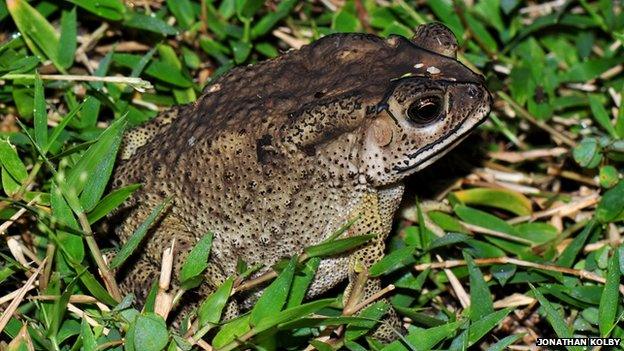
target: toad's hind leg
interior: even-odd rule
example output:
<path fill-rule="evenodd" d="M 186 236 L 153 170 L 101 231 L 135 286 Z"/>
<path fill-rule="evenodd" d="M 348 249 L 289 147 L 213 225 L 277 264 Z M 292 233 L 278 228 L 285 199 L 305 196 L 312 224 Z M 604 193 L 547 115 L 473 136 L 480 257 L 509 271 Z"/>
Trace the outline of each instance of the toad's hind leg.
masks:
<path fill-rule="evenodd" d="M 349 235 L 378 234 L 368 244 L 352 253 L 349 258 L 349 283 L 344 295 L 345 307 L 351 308 L 374 295 L 381 290 L 381 282 L 379 278 L 368 278 L 362 286 L 362 277 L 366 278 L 368 269 L 384 256 L 385 241 L 391 229 L 393 215 L 399 205 L 403 192 L 403 186 L 399 185 L 372 193 L 365 194 L 355 210 L 353 214 L 361 217 L 349 230 Z M 384 321 L 375 331 L 373 336 L 384 341 L 393 341 L 397 337 L 395 330 L 400 330 L 400 321 L 391 306 L 389 311 Z M 389 304 L 385 298 L 381 300 Z"/>
<path fill-rule="evenodd" d="M 134 252 L 131 261 L 125 263 L 119 273 L 120 285 L 124 293 L 134 293 L 139 306 L 142 306 L 153 284 L 158 281 L 162 266 L 162 259 L 164 251 L 169 248 L 174 240 L 173 261 L 169 292 L 175 294 L 180 286 L 179 273 L 190 252 L 204 233 L 193 233 L 174 212 L 165 210 L 161 217 L 155 222 L 153 227 L 144 239 L 138 250 Z M 204 278 L 200 286 L 185 293 L 180 302 L 170 315 L 176 321 L 181 321 L 184 316 L 195 309 L 201 301 L 223 283 L 227 277 L 215 263 L 210 261 L 204 273 Z M 124 227 L 120 230 L 119 235 L 124 243 L 128 241 L 134 230 L 146 220 L 155 205 L 144 205 L 134 209 L 126 219 Z M 232 302 L 228 306 L 225 312 L 226 317 L 232 318 L 238 314 L 236 303 Z M 160 203 L 158 200 L 153 203 Z"/>
<path fill-rule="evenodd" d="M 131 262 L 132 266 L 123 273 L 125 278 L 121 280 L 120 288 L 124 294 L 134 293 L 138 302 L 138 307 L 142 308 L 153 285 L 158 284 L 158 280 L 160 272 L 160 264 L 147 259 L 142 259 Z M 214 279 L 220 279 L 221 273 L 209 268 L 205 273 L 206 279 L 212 279 L 210 281 L 203 283 L 198 287 L 186 292 L 178 305 L 173 307 L 172 311 L 170 311 L 168 321 L 177 326 L 184 321 L 186 317 L 192 313 L 195 313 L 201 302 L 215 290 L 222 282 L 214 285 Z M 226 321 L 237 317 L 240 313 L 238 303 L 232 298 L 226 305 L 222 312 L 222 321 Z M 169 292 L 173 294 L 177 291 L 178 281 L 172 282 L 172 288 Z"/>
<path fill-rule="evenodd" d="M 161 270 L 163 252 L 171 246 L 172 238 L 176 241 L 174 256 L 173 278 L 171 282 L 173 287 L 177 286 L 176 276 L 179 268 L 180 256 L 185 256 L 184 252 L 190 246 L 192 239 L 176 217 L 170 210 L 166 210 L 155 221 L 146 236 L 129 258 L 118 270 L 117 275 L 123 293 L 134 293 L 138 304 L 143 304 L 153 284 L 158 281 Z M 152 211 L 160 201 L 153 200 L 128 210 L 129 214 L 125 217 L 124 224 L 118 231 L 118 235 L 125 246 L 139 226 L 143 225 Z"/>
<path fill-rule="evenodd" d="M 155 263 L 143 258 L 128 262 L 128 268 L 124 267 L 119 275 L 120 281 L 119 287 L 124 295 L 132 293 L 141 308 L 153 284 L 157 283 L 159 271 L 158 267 Z"/>
<path fill-rule="evenodd" d="M 172 241 L 175 241 L 174 260 L 171 283 L 174 289 L 177 285 L 177 278 L 179 270 L 190 249 L 195 245 L 196 240 L 172 210 L 173 205 L 165 208 L 158 218 L 156 218 L 148 232 L 131 256 L 128 261 L 123 264 L 118 274 L 124 292 L 136 292 L 138 302 L 142 303 L 153 282 L 157 281 L 161 270 L 163 254 L 165 250 L 171 247 Z M 125 208 L 126 214 L 121 213 L 124 217 L 123 226 L 118 229 L 118 235 L 124 245 L 128 242 L 136 230 L 145 223 L 152 212 L 164 199 L 143 194 L 151 199 L 137 206 Z"/>
<path fill-rule="evenodd" d="M 181 106 L 175 106 L 164 111 L 148 122 L 140 126 L 134 128 L 125 133 L 119 155 L 122 160 L 127 160 L 136 154 L 137 150 L 149 142 L 153 138 L 168 127 L 174 120 L 178 118 L 186 107 L 185 105 Z"/>

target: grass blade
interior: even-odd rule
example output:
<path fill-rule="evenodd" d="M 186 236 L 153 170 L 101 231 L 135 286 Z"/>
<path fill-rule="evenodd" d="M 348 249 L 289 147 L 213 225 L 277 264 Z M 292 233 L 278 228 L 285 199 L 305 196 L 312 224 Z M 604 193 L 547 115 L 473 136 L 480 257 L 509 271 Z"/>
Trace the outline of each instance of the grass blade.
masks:
<path fill-rule="evenodd" d="M 83 343 L 83 347 L 84 351 L 96 351 L 97 347 L 97 343 L 96 342 L 95 337 L 90 327 L 86 321 L 86 319 L 82 319 L 81 329 L 81 333 L 80 335 Z"/>
<path fill-rule="evenodd" d="M 487 350 L 488 351 L 500 351 L 507 350 L 509 345 L 511 345 L 524 336 L 526 334 L 516 334 L 514 335 L 510 335 L 502 339 L 495 344 L 490 346 Z"/>
<path fill-rule="evenodd" d="M 246 334 L 250 329 L 249 320 L 251 316 L 247 314 L 241 317 L 232 320 L 223 325 L 219 331 L 215 336 L 212 341 L 212 346 L 217 349 L 222 349 L 226 345 L 238 338 Z"/>
<path fill-rule="evenodd" d="M 47 120 L 46 102 L 45 101 L 43 83 L 38 74 L 36 75 L 34 93 L 34 108 L 33 112 L 34 120 L 34 132 L 35 140 L 39 146 L 40 149 L 45 150 L 47 146 L 48 139 Z"/>
<path fill-rule="evenodd" d="M 5 170 L 10 174 L 10 176 L 20 183 L 24 181 L 28 177 L 28 173 L 26 168 L 24 164 L 19 157 L 17 152 L 13 145 L 8 140 L 4 139 L 0 139 L 0 163 Z"/>
<path fill-rule="evenodd" d="M 287 300 L 294 274 L 295 269 L 297 262 L 297 257 L 290 258 L 291 259 L 286 267 L 279 275 L 264 291 L 262 295 L 251 311 L 250 318 L 250 324 L 253 326 L 257 325 L 265 319 L 273 318 L 282 308 Z"/>
<path fill-rule="evenodd" d="M 229 299 L 233 287 L 234 279 L 230 277 L 214 292 L 203 301 L 198 310 L 198 313 L 200 328 L 208 324 L 215 324 L 220 321 L 223 309 Z"/>
<path fill-rule="evenodd" d="M 93 224 L 111 212 L 121 204 L 137 190 L 142 185 L 138 184 L 133 184 L 120 188 L 106 195 L 95 207 L 88 215 L 89 224 Z"/>
<path fill-rule="evenodd" d="M 464 258 L 467 263 L 469 273 L 470 293 L 470 319 L 475 322 L 484 318 L 494 312 L 492 297 L 489 288 L 483 277 L 483 274 L 475 264 L 471 256 L 464 252 Z"/>
<path fill-rule="evenodd" d="M 111 261 L 109 267 L 113 269 L 120 267 L 130 256 L 136 249 L 147 234 L 148 230 L 158 217 L 163 210 L 169 203 L 170 199 L 168 198 L 161 203 L 155 208 L 152 211 L 146 219 L 135 231 L 117 254 Z"/>
<path fill-rule="evenodd" d="M 80 194 L 80 202 L 82 207 L 88 211 L 94 208 L 104 191 L 112 171 L 118 149 L 121 143 L 126 123 L 126 118 L 120 118 L 110 125 L 100 136 L 95 144 L 91 145 L 72 169 L 69 171 L 66 183 L 72 185 L 75 194 Z"/>
<path fill-rule="evenodd" d="M 310 257 L 323 257 L 330 256 L 350 250 L 362 245 L 367 242 L 371 239 L 377 236 L 376 234 L 370 234 L 366 235 L 362 235 L 340 239 L 335 240 L 326 242 L 313 246 L 311 246 L 305 249 L 305 253 Z"/>
<path fill-rule="evenodd" d="M 531 284 L 531 288 L 535 296 L 540 303 L 543 308 L 546 318 L 554 330 L 558 337 L 563 338 L 572 338 L 573 334 L 563 318 L 555 308 L 545 297 L 541 292 L 532 285 Z M 570 350 L 580 351 L 583 349 L 580 347 L 575 347 L 571 346 L 567 348 Z"/>
<path fill-rule="evenodd" d="M 414 263 L 416 261 L 413 255 L 416 252 L 417 248 L 416 246 L 407 246 L 393 251 L 371 266 L 369 270 L 370 277 L 376 277 L 385 274 L 389 273 L 407 265 Z"/>
<path fill-rule="evenodd" d="M 63 67 L 59 63 L 58 59 L 59 45 L 59 37 L 53 26 L 48 22 L 44 16 L 24 0 L 6 0 L 7 8 L 13 19 L 17 27 L 24 37 L 25 42 L 33 53 L 43 59 L 50 59 L 59 70 L 63 71 Z"/>
<path fill-rule="evenodd" d="M 81 110 L 85 104 L 86 100 L 85 100 L 69 112 L 62 120 L 52 131 L 49 138 L 46 147 L 42 150 L 46 155 L 49 150 L 51 146 L 61 134 L 65 128 Z"/>
<path fill-rule="evenodd" d="M 187 257 L 181 269 L 179 279 L 183 288 L 187 290 L 193 288 L 201 283 L 202 274 L 208 265 L 207 263 L 211 248 L 213 237 L 212 233 L 206 233 L 193 248 Z"/>
<path fill-rule="evenodd" d="M 81 233 L 80 227 L 72 211 L 65 198 L 61 192 L 57 184 L 53 182 L 51 190 L 50 198 L 52 213 L 55 219 L 58 220 L 61 225 L 67 228 L 66 230 L 57 229 L 57 239 L 59 248 L 65 252 L 68 260 L 79 264 L 84 258 L 84 252 L 83 237 L 74 233 L 67 231 L 72 229 L 80 233 Z"/>
<path fill-rule="evenodd" d="M 593 233 L 595 228 L 596 228 L 597 222 L 592 219 L 585 226 L 581 233 L 574 238 L 572 242 L 568 245 L 562 253 L 560 257 L 556 260 L 557 265 L 564 267 L 572 267 L 576 259 L 576 257 L 582 249 L 589 236 Z"/>
<path fill-rule="evenodd" d="M 452 322 L 443 325 L 427 329 L 417 329 L 409 333 L 405 338 L 405 343 L 410 343 L 406 346 L 413 350 L 429 350 L 443 340 L 453 336 L 458 328 L 464 323 L 460 322 Z M 397 340 L 383 348 L 382 351 L 401 351 L 407 349 L 402 345 L 403 341 Z"/>
<path fill-rule="evenodd" d="M 615 128 L 612 123 L 608 113 L 604 106 L 604 104 L 601 100 L 597 95 L 588 95 L 591 111 L 595 120 L 614 138 L 618 138 L 618 134 Z"/>
<path fill-rule="evenodd" d="M 532 213 L 532 205 L 530 200 L 521 193 L 506 189 L 476 188 L 459 191 L 453 193 L 459 200 L 468 205 L 480 205 L 493 207 L 503 209 L 511 212 L 519 216 L 528 215 Z"/>
<path fill-rule="evenodd" d="M 276 315 L 270 318 L 265 318 L 254 328 L 258 333 L 280 324 L 288 322 L 294 321 L 300 318 L 311 314 L 335 302 L 335 299 L 324 299 L 311 302 L 281 311 Z"/>
<path fill-rule="evenodd" d="M 115 21 L 121 20 L 126 11 L 126 8 L 121 0 L 67 0 L 94 14 L 107 19 Z"/>
<path fill-rule="evenodd" d="M 59 63 L 63 68 L 68 69 L 73 65 L 77 44 L 77 20 L 76 7 L 69 11 L 63 11 L 61 18 L 61 32 L 59 42 L 59 48 L 58 57 Z"/>
<path fill-rule="evenodd" d="M 321 259 L 317 257 L 313 257 L 305 262 L 305 264 L 299 273 L 295 275 L 293 279 L 291 291 L 288 297 L 288 300 L 286 304 L 286 308 L 294 307 L 300 305 L 304 299 L 308 289 L 314 278 L 319 265 L 320 265 Z"/>
<path fill-rule="evenodd" d="M 387 311 L 389 306 L 387 302 L 382 301 L 378 301 L 364 309 L 359 313 L 357 317 L 369 319 L 368 323 L 359 323 L 356 325 L 347 325 L 347 329 L 345 333 L 345 340 L 352 341 L 365 334 L 371 330 L 379 321 L 382 317 Z"/>
<path fill-rule="evenodd" d="M 599 307 L 599 325 L 600 335 L 603 337 L 607 337 L 610 333 L 615 325 L 616 315 L 618 310 L 619 296 L 620 269 L 619 264 L 619 250 L 613 250 L 613 255 L 609 261 L 607 272 L 606 282 L 601 295 Z"/>

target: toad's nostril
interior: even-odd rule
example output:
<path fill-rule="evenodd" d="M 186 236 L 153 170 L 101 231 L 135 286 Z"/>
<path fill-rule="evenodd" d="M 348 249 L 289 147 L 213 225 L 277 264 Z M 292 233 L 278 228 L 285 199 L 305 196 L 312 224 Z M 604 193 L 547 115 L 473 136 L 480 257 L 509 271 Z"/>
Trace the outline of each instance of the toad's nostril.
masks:
<path fill-rule="evenodd" d="M 481 94 L 481 90 L 475 86 L 471 85 L 468 88 L 467 92 L 468 96 L 469 97 L 473 99 L 479 98 Z"/>

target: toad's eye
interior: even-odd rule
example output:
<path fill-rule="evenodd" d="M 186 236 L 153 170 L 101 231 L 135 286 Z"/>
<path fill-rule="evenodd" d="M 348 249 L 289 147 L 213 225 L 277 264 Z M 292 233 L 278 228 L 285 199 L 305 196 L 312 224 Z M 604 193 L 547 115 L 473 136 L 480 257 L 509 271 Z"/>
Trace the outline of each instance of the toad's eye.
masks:
<path fill-rule="evenodd" d="M 409 107 L 407 111 L 407 115 L 410 120 L 420 126 L 425 126 L 441 118 L 443 110 L 443 101 L 440 97 L 434 96 L 430 96 L 426 97 L 423 97 L 413 102 Z"/>

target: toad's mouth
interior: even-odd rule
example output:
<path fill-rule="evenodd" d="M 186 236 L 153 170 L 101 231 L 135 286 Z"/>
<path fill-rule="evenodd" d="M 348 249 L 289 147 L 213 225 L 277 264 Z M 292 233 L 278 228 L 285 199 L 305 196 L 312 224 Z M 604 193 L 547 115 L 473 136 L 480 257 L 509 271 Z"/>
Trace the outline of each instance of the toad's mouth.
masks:
<path fill-rule="evenodd" d="M 465 124 L 460 124 L 437 141 L 428 145 L 414 153 L 405 156 L 412 160 L 424 155 L 424 157 L 414 164 L 403 166 L 394 166 L 393 169 L 399 173 L 404 173 L 415 169 L 422 165 L 427 165 L 441 157 L 466 139 L 470 133 L 487 119 L 487 113 L 484 113 L 482 117 L 479 118 L 477 122 L 473 124 L 469 127 L 462 131 L 461 129 L 465 127 Z M 458 133 L 460 134 L 457 137 L 451 138 L 451 136 Z"/>

